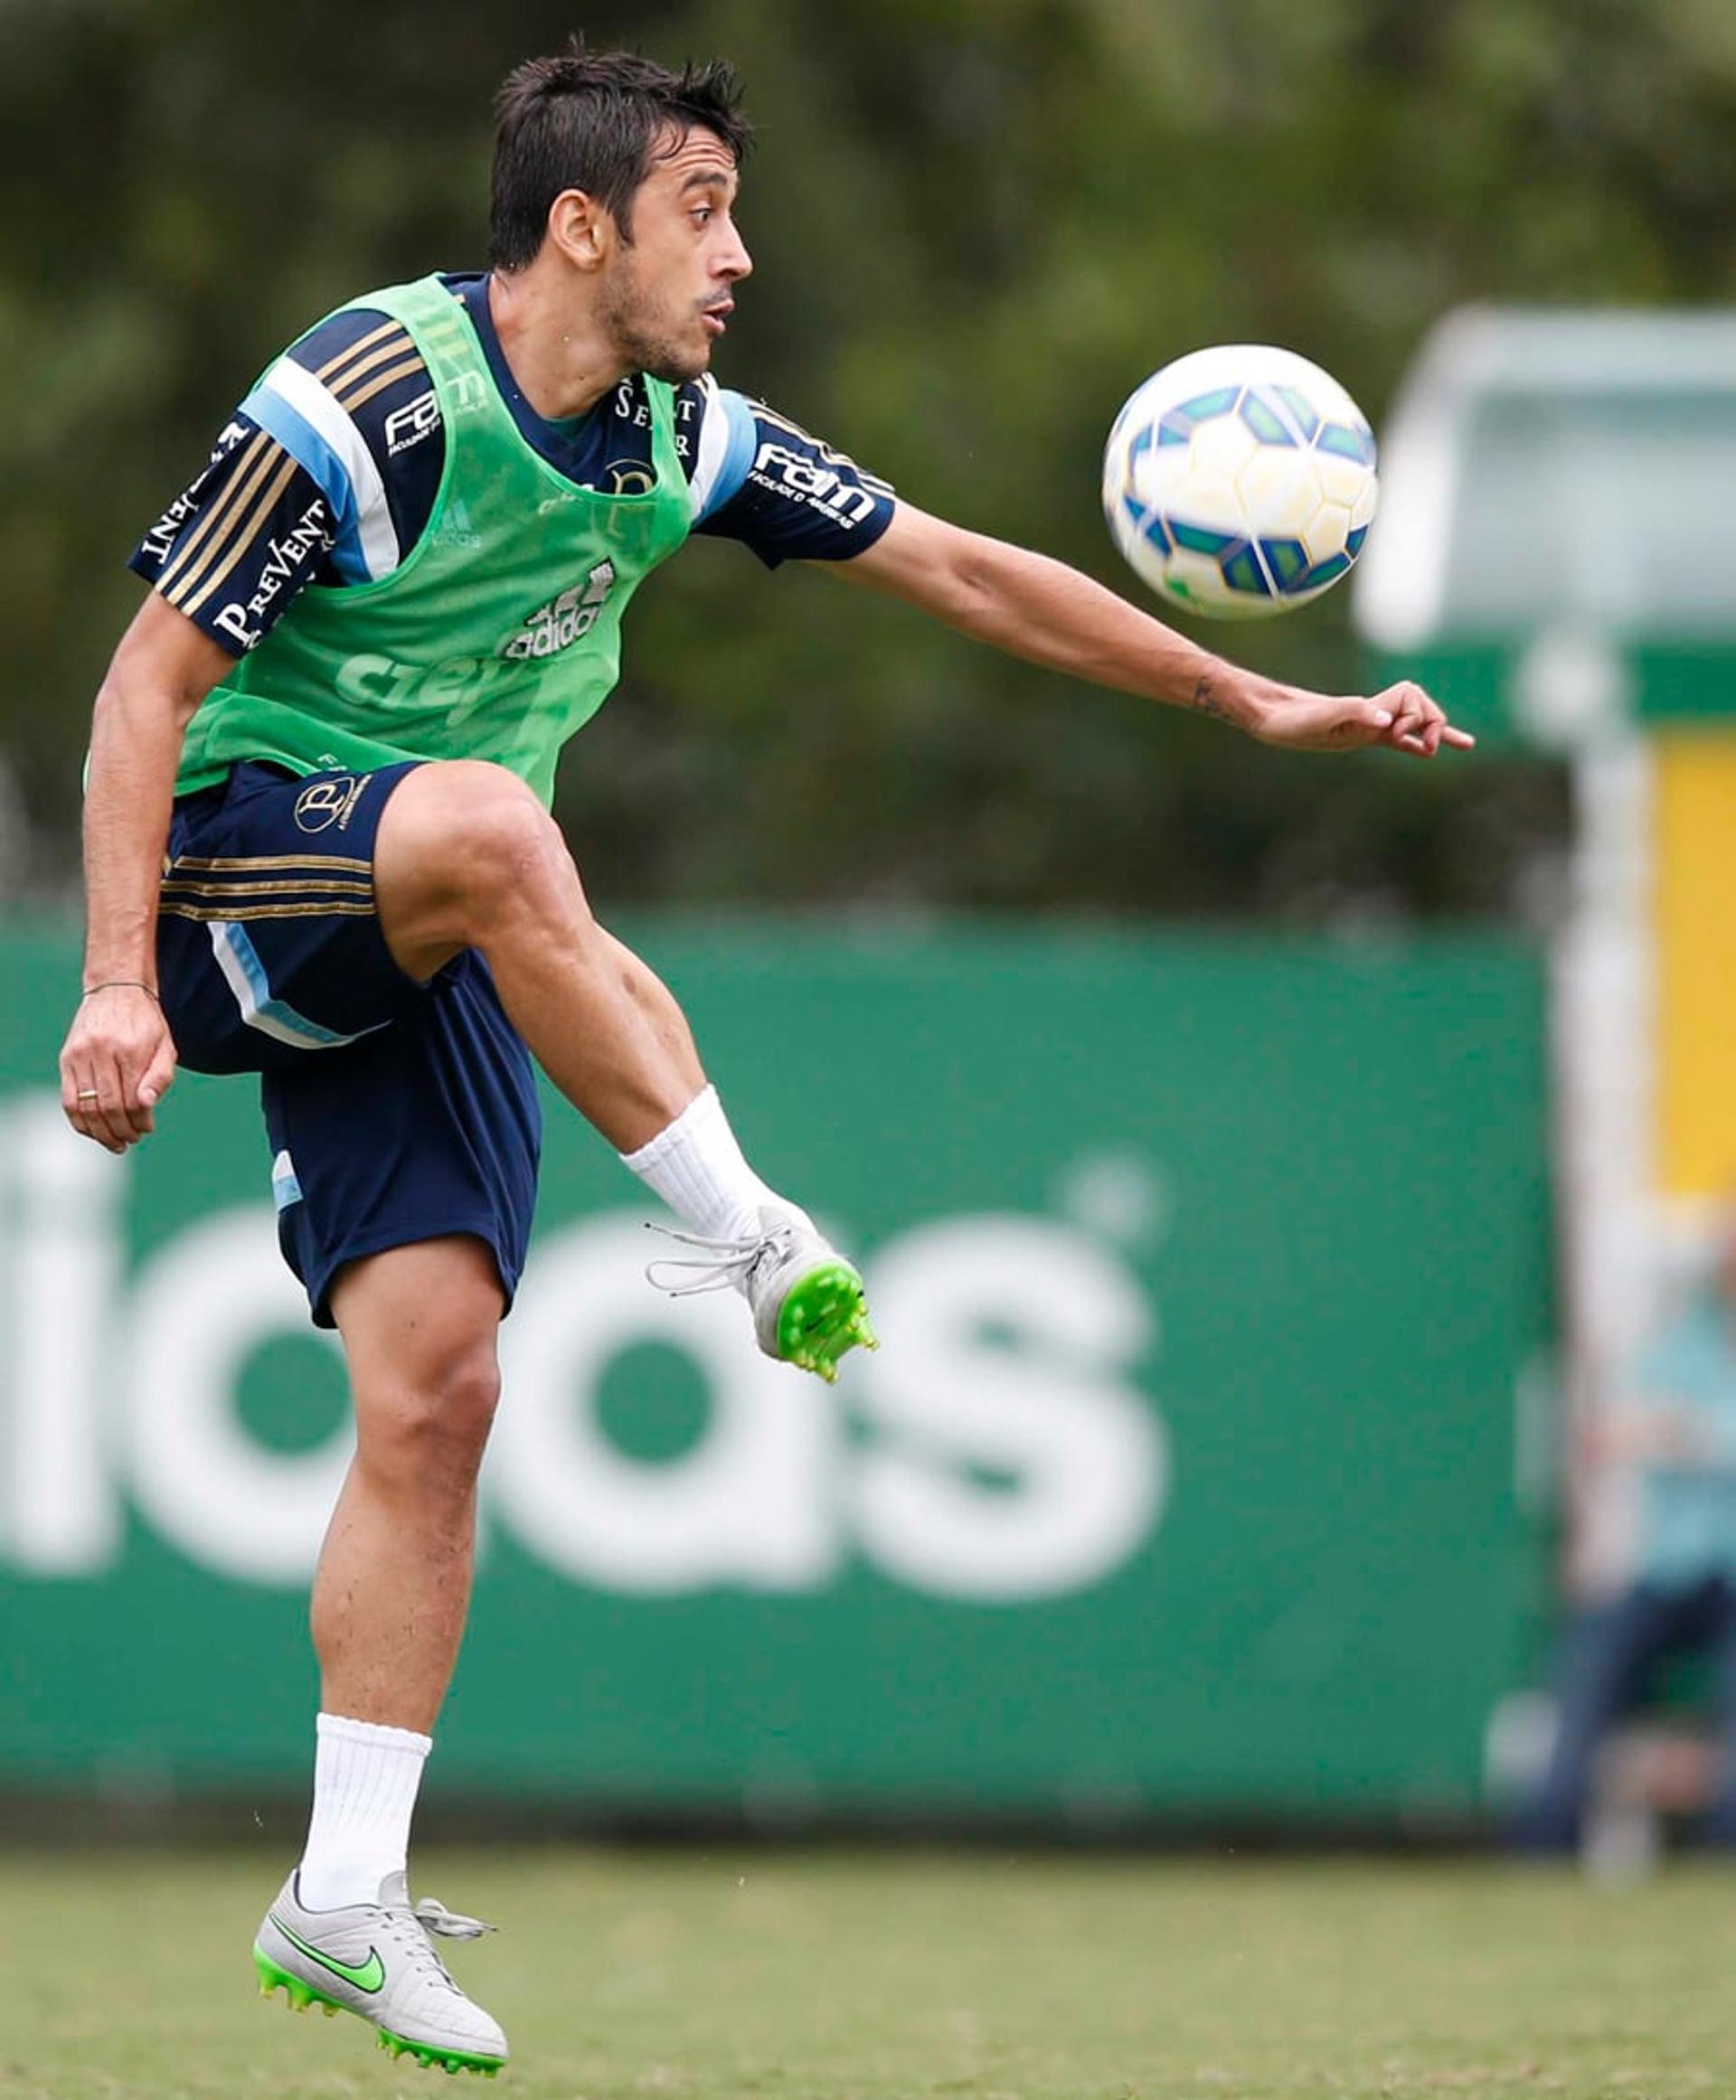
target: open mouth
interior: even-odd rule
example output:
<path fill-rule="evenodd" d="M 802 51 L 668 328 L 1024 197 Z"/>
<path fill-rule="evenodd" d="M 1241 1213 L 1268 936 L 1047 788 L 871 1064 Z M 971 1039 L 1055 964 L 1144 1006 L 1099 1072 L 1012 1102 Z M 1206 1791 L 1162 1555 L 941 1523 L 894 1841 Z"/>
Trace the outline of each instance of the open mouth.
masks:
<path fill-rule="evenodd" d="M 708 332 L 715 337 L 725 332 L 728 317 L 733 311 L 733 302 L 725 302 L 714 306 L 702 310 L 702 318 Z"/>

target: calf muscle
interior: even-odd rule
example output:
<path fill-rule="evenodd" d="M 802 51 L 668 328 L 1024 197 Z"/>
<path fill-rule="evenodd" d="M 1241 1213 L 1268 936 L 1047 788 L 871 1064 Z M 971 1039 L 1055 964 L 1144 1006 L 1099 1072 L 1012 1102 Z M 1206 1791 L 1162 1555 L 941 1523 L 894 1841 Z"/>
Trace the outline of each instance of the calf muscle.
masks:
<path fill-rule="evenodd" d="M 399 1247 L 352 1264 L 342 1272 L 333 1293 L 334 1314 L 344 1342 L 355 1406 L 357 1450 L 329 1526 L 312 1591 L 311 1625 L 321 1669 L 323 1710 L 421 1732 L 430 1730 L 452 1674 L 467 1615 L 473 1577 L 477 1475 L 498 1389 L 494 1343 L 505 1301 L 493 1257 L 476 1238 L 449 1237 Z"/>

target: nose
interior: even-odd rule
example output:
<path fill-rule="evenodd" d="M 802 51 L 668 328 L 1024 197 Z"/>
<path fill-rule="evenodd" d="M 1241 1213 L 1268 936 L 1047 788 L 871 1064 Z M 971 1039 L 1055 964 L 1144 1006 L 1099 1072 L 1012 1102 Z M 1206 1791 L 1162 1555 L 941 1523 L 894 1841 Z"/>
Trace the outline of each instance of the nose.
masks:
<path fill-rule="evenodd" d="M 731 241 L 719 263 L 719 273 L 731 282 L 738 281 L 751 274 L 753 267 L 752 259 L 739 233 L 731 227 Z"/>

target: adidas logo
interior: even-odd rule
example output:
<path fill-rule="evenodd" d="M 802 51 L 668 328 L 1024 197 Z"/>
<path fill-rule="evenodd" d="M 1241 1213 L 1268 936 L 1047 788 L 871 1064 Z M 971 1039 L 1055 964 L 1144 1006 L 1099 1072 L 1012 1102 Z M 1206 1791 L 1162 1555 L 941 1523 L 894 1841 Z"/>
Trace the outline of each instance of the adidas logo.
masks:
<path fill-rule="evenodd" d="M 582 584 L 571 588 L 529 615 L 522 626 L 501 643 L 498 653 L 509 660 L 544 659 L 565 650 L 589 634 L 599 616 L 617 578 L 613 563 L 606 559 L 591 569 Z"/>

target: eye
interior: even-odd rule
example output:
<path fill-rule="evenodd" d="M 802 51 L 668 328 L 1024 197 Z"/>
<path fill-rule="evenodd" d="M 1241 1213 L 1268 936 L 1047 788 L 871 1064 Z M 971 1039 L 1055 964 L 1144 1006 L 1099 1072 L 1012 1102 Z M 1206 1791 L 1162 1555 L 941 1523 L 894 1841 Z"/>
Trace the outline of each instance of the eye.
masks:
<path fill-rule="evenodd" d="M 714 207 L 708 204 L 694 207 L 691 215 L 698 225 L 708 225 L 714 214 Z"/>

